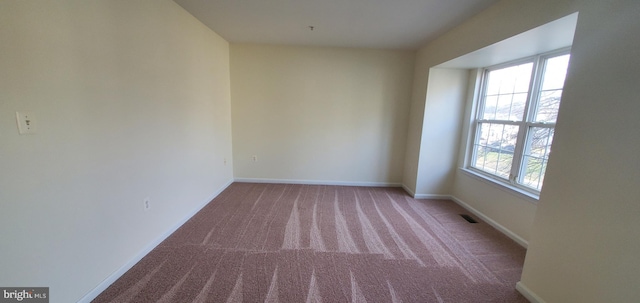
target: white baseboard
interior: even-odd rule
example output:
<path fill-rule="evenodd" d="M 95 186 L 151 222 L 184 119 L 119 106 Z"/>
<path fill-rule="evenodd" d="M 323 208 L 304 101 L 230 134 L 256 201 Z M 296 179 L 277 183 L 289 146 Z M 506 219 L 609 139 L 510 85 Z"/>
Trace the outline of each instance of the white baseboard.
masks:
<path fill-rule="evenodd" d="M 406 185 L 402 183 L 402 188 L 411 196 L 415 199 L 435 199 L 448 200 L 452 200 L 452 198 L 450 195 L 432 194 L 417 194 Z"/>
<path fill-rule="evenodd" d="M 500 224 L 495 221 L 476 209 L 454 196 L 451 196 L 450 199 L 461 206 L 474 214 L 479 217 L 484 221 L 498 230 L 525 248 L 528 248 L 528 241 L 524 239 L 507 228 Z"/>
<path fill-rule="evenodd" d="M 528 300 L 532 303 L 546 303 L 546 301 L 545 301 L 537 295 L 522 283 L 522 281 L 518 281 L 516 285 L 516 290 L 520 293 Z"/>
<path fill-rule="evenodd" d="M 400 183 L 376 182 L 362 182 L 340 181 L 318 180 L 306 180 L 284 179 L 255 178 L 254 178 L 235 178 L 234 182 L 247 183 L 262 183 L 285 184 L 292 184 L 315 185 L 323 185 L 346 186 L 352 186 L 375 187 L 400 187 L 403 185 Z"/>
<path fill-rule="evenodd" d="M 149 244 L 133 258 L 117 270 L 110 275 L 97 286 L 78 301 L 81 303 L 88 303 L 95 299 L 96 297 L 110 286 L 114 282 L 129 270 L 158 245 L 168 237 L 216 197 L 229 186 L 234 182 L 231 180 L 216 191 L 205 201 L 177 223 L 169 228 L 169 229 Z"/>
<path fill-rule="evenodd" d="M 409 187 L 404 184 L 402 184 L 402 188 L 411 196 L 415 198 L 415 192 L 409 188 Z"/>
<path fill-rule="evenodd" d="M 446 200 L 453 200 L 451 196 L 450 195 L 432 194 L 415 194 L 414 197 L 416 199 L 427 199 Z"/>

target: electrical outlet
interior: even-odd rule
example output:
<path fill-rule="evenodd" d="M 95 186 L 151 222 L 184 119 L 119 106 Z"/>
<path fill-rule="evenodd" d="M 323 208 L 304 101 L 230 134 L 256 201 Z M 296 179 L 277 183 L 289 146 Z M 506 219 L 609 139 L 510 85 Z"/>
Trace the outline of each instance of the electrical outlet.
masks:
<path fill-rule="evenodd" d="M 151 204 L 150 199 L 151 198 L 147 197 L 143 200 L 143 206 L 145 211 L 147 211 L 151 208 Z"/>

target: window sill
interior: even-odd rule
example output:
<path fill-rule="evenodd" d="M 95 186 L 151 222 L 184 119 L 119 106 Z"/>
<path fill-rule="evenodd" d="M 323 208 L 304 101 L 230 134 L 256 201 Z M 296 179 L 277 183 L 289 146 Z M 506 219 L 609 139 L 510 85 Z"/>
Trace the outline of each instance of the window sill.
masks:
<path fill-rule="evenodd" d="M 539 200 L 539 195 L 537 195 L 507 183 L 486 176 L 482 174 L 466 168 L 459 168 L 462 172 L 471 177 L 493 186 L 503 191 L 534 204 L 537 204 Z"/>

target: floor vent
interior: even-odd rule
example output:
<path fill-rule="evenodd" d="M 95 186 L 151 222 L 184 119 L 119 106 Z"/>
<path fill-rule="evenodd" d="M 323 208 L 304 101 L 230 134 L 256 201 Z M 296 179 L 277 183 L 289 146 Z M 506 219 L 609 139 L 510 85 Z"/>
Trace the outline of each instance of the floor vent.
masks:
<path fill-rule="evenodd" d="M 477 221 L 470 216 L 465 214 L 460 214 L 460 216 L 468 222 L 471 223 L 478 223 L 478 221 Z"/>

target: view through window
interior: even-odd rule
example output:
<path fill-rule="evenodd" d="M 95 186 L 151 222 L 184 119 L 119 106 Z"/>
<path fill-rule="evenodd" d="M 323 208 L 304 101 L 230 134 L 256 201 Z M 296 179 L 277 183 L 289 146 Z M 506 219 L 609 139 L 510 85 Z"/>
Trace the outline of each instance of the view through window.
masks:
<path fill-rule="evenodd" d="M 550 152 L 565 78 L 570 56 L 567 51 L 541 55 L 514 63 L 485 69 L 482 90 L 478 104 L 473 149 L 470 166 L 482 173 L 533 192 L 539 192 L 542 186 Z"/>

